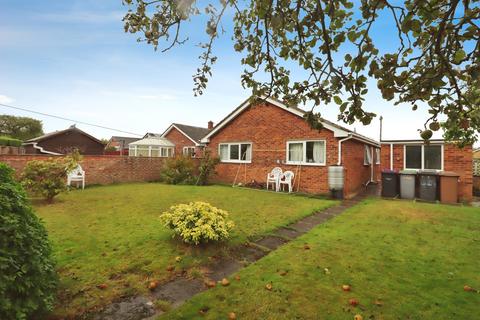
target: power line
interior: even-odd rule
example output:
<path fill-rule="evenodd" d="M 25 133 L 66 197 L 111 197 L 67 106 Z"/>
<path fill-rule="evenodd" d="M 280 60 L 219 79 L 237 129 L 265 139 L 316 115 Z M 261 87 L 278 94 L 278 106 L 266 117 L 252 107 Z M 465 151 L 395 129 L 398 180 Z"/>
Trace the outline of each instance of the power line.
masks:
<path fill-rule="evenodd" d="M 118 132 L 125 133 L 137 136 L 143 136 L 142 134 L 134 133 L 126 131 L 108 127 L 85 122 L 67 118 L 55 115 L 45 113 L 28 109 L 10 105 L 0 103 L 0 107 L 1 106 L 14 109 L 32 113 L 45 116 L 73 122 L 86 125 L 100 128 Z"/>

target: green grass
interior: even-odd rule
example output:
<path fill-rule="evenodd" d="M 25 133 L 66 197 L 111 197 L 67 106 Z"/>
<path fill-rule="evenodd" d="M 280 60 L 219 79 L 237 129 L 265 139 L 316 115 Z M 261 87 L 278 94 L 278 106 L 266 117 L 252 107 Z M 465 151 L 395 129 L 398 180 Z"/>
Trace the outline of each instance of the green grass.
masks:
<path fill-rule="evenodd" d="M 465 284 L 480 290 L 479 256 L 480 250 L 480 210 L 476 208 L 436 205 L 399 201 L 367 200 L 283 247 L 237 273 L 239 281 L 232 279 L 229 287 L 217 287 L 194 297 L 183 306 L 164 315 L 161 319 L 226 319 L 229 312 L 235 312 L 237 319 L 352 319 L 356 313 L 367 319 L 479 319 L 480 294 L 462 290 Z M 361 303 L 356 307 L 351 307 L 348 302 L 353 297 Z M 344 284 L 351 285 L 352 290 L 346 293 L 340 288 Z M 265 290 L 266 283 L 272 283 L 272 291 Z M 199 316 L 199 309 L 208 310 L 205 315 Z M 305 242 L 310 246 L 310 250 L 304 250 Z M 376 305 L 375 301 L 382 302 L 381 306 Z"/>
<path fill-rule="evenodd" d="M 145 184 L 129 184 L 87 188 L 83 191 L 75 191 L 62 195 L 51 205 L 36 203 L 35 210 L 45 223 L 52 241 L 61 281 L 58 304 L 54 314 L 58 316 L 72 316 L 105 304 L 117 298 L 145 291 L 150 280 L 166 281 L 176 273 L 187 271 L 196 277 L 208 260 L 208 256 L 227 254 L 236 246 L 248 240 L 270 232 L 276 228 L 334 204 L 336 202 L 304 197 L 220 186 L 197 187 L 193 186 L 176 186 L 143 183 Z M 172 232 L 163 227 L 158 216 L 172 205 L 202 200 L 230 212 L 230 218 L 235 222 L 236 226 L 228 243 L 204 246 L 194 249 L 172 238 Z M 106 284 L 108 288 L 101 290 L 96 287 L 100 284 Z M 175 266 L 174 271 L 167 271 L 168 266 Z M 176 262 L 177 255 L 182 258 L 180 262 Z"/>

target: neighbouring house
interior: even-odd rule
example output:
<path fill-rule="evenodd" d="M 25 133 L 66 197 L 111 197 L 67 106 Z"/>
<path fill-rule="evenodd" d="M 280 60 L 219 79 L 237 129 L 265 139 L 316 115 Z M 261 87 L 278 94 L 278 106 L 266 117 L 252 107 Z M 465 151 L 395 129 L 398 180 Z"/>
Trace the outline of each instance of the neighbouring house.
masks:
<path fill-rule="evenodd" d="M 313 129 L 304 119 L 305 111 L 299 108 L 288 106 L 274 99 L 266 98 L 253 104 L 248 100 L 244 102 L 222 120 L 201 140 L 214 155 L 220 157 L 220 162 L 216 169 L 215 181 L 229 183 L 249 183 L 253 181 L 265 183 L 267 174 L 275 167 L 281 167 L 283 171 L 290 170 L 295 174 L 293 190 L 307 193 L 324 194 L 329 192 L 328 172 L 330 166 L 344 166 L 343 195 L 348 198 L 360 192 L 368 183 L 377 181 L 379 177 L 380 144 L 376 141 L 326 120 L 322 120 L 323 130 Z"/>
<path fill-rule="evenodd" d="M 471 201 L 472 197 L 472 186 L 473 182 L 472 165 L 472 147 L 468 146 L 461 148 L 452 143 L 448 143 L 441 139 L 431 139 L 428 144 L 421 140 L 381 140 L 381 157 L 382 169 L 399 170 L 433 170 L 438 172 L 445 171 L 456 172 L 459 176 L 459 199 L 463 201 Z"/>
<path fill-rule="evenodd" d="M 152 136 L 154 135 L 146 136 L 147 137 L 136 141 L 129 144 L 129 151 L 128 155 L 131 157 L 174 157 L 174 150 L 175 146 L 172 142 L 165 138 L 158 136 Z"/>
<path fill-rule="evenodd" d="M 138 138 L 132 137 L 112 136 L 105 147 L 105 150 L 114 149 L 114 151 L 107 151 L 107 153 L 109 153 L 121 155 L 128 155 L 129 153 L 129 144 L 136 141 L 141 140 Z"/>
<path fill-rule="evenodd" d="M 213 128 L 213 122 L 209 121 L 207 128 L 193 126 L 175 123 L 172 123 L 165 131 L 161 136 L 168 139 L 170 141 L 175 144 L 175 155 L 183 154 L 185 156 L 189 156 L 198 158 L 203 156 L 203 152 L 205 145 L 201 143 L 201 139 Z"/>
<path fill-rule="evenodd" d="M 76 149 L 83 155 L 102 155 L 104 152 L 105 145 L 98 139 L 72 125 L 67 129 L 50 133 L 25 141 L 23 145 L 26 154 L 42 154 L 61 155 L 70 153 Z"/>

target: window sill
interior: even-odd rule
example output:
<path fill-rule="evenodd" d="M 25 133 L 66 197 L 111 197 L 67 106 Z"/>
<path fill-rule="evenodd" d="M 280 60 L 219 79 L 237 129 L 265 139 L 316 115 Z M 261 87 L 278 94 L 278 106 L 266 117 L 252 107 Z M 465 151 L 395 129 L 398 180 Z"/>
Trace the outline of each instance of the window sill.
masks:
<path fill-rule="evenodd" d="M 247 161 L 235 160 L 221 160 L 220 163 L 230 163 L 234 164 L 236 163 L 240 164 L 244 163 L 247 164 L 251 163 L 251 161 Z"/>
<path fill-rule="evenodd" d="M 304 166 L 326 166 L 326 164 L 324 163 L 314 163 L 298 162 L 285 162 L 286 165 Z"/>

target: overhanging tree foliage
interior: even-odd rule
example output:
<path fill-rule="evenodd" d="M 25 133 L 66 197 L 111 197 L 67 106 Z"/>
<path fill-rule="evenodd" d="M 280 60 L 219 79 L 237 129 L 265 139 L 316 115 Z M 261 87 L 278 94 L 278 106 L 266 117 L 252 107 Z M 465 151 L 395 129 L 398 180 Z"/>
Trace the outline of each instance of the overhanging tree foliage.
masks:
<path fill-rule="evenodd" d="M 403 1 L 371 0 L 354 1 L 342 0 L 254 0 L 246 1 L 224 0 L 212 1 L 174 0 L 123 0 L 130 8 L 124 19 L 126 32 L 142 34 L 138 41 L 146 41 L 157 49 L 162 41 L 166 42 L 163 52 L 189 40 L 182 32 L 182 27 L 191 21 L 193 16 L 204 14 L 208 17 L 206 24 L 207 41 L 201 44 L 200 66 L 194 76 L 194 94 L 202 94 L 212 73 L 212 66 L 217 59 L 213 52 L 213 44 L 223 32 L 222 20 L 230 9 L 234 11 L 233 37 L 235 50 L 244 54 L 241 62 L 246 68 L 241 76 L 243 86 L 251 88 L 255 96 L 265 95 L 283 99 L 287 104 L 313 103 L 312 110 L 306 118 L 314 126 L 318 126 L 319 113 L 314 112 L 316 105 L 333 102 L 339 105 L 339 119 L 352 125 L 356 120 L 368 125 L 376 115 L 363 104 L 369 78 L 375 80 L 383 98 L 396 104 L 407 103 L 414 111 L 421 105 L 428 105 L 429 115 L 421 132 L 422 138 L 428 140 L 433 132 L 443 127 L 446 139 L 459 141 L 464 145 L 476 141 L 480 123 L 480 0 L 442 0 L 430 1 L 408 0 Z M 390 34 L 394 50 L 387 52 L 379 50 L 379 39 L 375 38 L 373 30 L 387 19 L 393 21 L 391 29 L 381 26 L 383 34 Z M 299 80 L 291 75 L 292 68 L 303 71 Z M 447 121 L 440 121 L 442 115 L 446 116 Z"/>
<path fill-rule="evenodd" d="M 0 134 L 24 141 L 38 136 L 43 135 L 43 129 L 42 122 L 38 120 L 32 118 L 26 117 L 20 117 L 8 115 L 0 115 Z"/>

